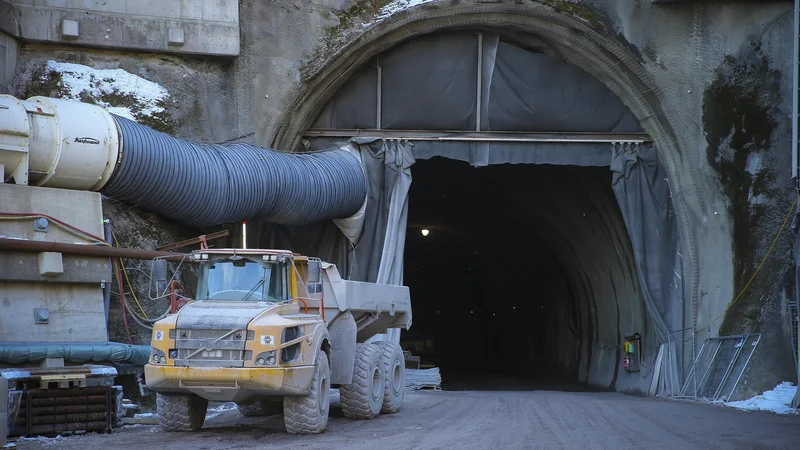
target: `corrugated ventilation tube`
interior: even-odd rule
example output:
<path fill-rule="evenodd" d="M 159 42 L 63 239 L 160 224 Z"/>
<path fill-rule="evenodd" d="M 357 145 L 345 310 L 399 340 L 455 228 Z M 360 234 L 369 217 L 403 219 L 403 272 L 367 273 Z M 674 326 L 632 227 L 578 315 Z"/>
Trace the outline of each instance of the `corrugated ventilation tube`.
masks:
<path fill-rule="evenodd" d="M 153 211 L 190 226 L 203 227 L 254 219 L 260 219 L 283 224 L 305 224 L 337 218 L 349 217 L 358 211 L 366 197 L 366 180 L 358 157 L 346 150 L 340 149 L 304 154 L 286 153 L 241 143 L 225 145 L 196 143 L 168 135 L 118 116 L 114 116 L 120 130 L 121 144 L 120 160 L 115 171 L 101 192 L 110 197 Z"/>

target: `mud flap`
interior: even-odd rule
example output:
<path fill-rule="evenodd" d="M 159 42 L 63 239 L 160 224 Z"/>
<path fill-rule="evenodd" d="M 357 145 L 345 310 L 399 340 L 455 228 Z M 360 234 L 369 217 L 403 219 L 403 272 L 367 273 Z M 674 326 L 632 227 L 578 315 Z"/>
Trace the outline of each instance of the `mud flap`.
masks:
<path fill-rule="evenodd" d="M 357 325 L 352 315 L 349 311 L 345 311 L 335 318 L 328 327 L 330 338 L 331 347 L 330 351 L 331 355 L 331 365 L 330 370 L 331 384 L 349 384 L 352 382 L 356 345 L 356 341 Z"/>

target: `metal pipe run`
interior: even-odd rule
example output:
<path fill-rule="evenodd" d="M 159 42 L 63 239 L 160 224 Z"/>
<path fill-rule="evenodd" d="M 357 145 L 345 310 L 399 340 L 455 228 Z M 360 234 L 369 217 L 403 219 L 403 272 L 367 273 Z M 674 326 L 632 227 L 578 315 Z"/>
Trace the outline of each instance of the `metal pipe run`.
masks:
<path fill-rule="evenodd" d="M 304 138 L 334 137 L 340 138 L 363 137 L 372 137 L 380 139 L 395 139 L 409 141 L 435 141 L 520 142 L 579 143 L 594 143 L 639 144 L 653 141 L 649 135 L 642 133 L 544 133 L 528 132 L 507 132 L 489 131 L 475 132 L 428 130 L 400 130 L 310 129 L 304 134 Z"/>
<path fill-rule="evenodd" d="M 75 255 L 117 258 L 140 259 L 148 259 L 161 258 L 172 261 L 180 261 L 189 256 L 186 254 L 151 250 L 111 247 L 103 245 L 93 245 L 71 244 L 48 241 L 38 241 L 19 239 L 14 239 L 0 238 L 0 250 L 6 251 L 45 252 L 56 252 Z"/>

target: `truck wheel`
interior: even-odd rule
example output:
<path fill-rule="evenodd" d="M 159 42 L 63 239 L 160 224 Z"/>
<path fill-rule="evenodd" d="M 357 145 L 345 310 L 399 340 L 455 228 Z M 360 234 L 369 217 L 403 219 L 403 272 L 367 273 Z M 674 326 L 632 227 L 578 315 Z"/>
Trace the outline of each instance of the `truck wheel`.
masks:
<path fill-rule="evenodd" d="M 386 375 L 386 379 L 384 391 L 383 405 L 380 412 L 390 414 L 399 412 L 404 401 L 405 387 L 405 359 L 401 347 L 397 344 L 393 342 L 378 342 L 377 345 L 381 348 L 384 365 L 384 371 Z"/>
<path fill-rule="evenodd" d="M 316 434 L 321 433 L 326 429 L 329 415 L 330 395 L 330 376 L 327 355 L 320 349 L 317 356 L 316 368 L 309 395 L 301 396 L 283 396 L 284 421 L 287 432 L 291 434 Z"/>
<path fill-rule="evenodd" d="M 356 419 L 372 419 L 380 413 L 383 402 L 385 381 L 383 360 L 381 350 L 378 346 L 365 344 L 357 344 L 352 383 L 340 386 L 340 399 L 343 412 L 346 417 Z"/>
<path fill-rule="evenodd" d="M 157 393 L 157 408 L 159 424 L 166 431 L 197 431 L 202 427 L 207 412 L 208 400 L 194 394 Z"/>
<path fill-rule="evenodd" d="M 242 415 L 247 417 L 266 416 L 282 413 L 283 405 L 282 401 L 258 400 L 260 401 L 255 401 L 249 404 L 237 403 L 237 408 Z"/>

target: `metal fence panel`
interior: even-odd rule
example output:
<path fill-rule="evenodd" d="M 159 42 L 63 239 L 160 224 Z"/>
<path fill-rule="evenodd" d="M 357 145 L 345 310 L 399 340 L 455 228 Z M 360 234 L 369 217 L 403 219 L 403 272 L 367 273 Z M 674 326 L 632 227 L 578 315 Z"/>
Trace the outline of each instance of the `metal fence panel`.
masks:
<path fill-rule="evenodd" d="M 687 397 L 726 401 L 730 398 L 739 382 L 760 339 L 760 333 L 734 336 L 717 337 L 707 339 L 694 362 L 681 391 L 681 397 Z"/>

